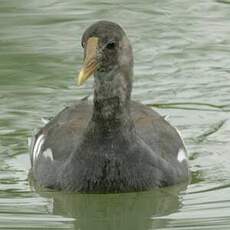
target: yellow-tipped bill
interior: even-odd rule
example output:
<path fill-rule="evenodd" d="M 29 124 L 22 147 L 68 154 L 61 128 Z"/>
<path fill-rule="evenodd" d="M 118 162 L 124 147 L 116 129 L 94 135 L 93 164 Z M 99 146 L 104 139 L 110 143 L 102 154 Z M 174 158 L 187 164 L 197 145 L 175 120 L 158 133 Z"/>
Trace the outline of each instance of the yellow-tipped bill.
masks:
<path fill-rule="evenodd" d="M 84 61 L 83 66 L 78 76 L 78 82 L 77 82 L 79 86 L 83 84 L 96 70 L 97 66 L 96 53 L 97 53 L 98 39 L 97 37 L 92 37 L 88 39 L 86 46 L 86 56 Z"/>

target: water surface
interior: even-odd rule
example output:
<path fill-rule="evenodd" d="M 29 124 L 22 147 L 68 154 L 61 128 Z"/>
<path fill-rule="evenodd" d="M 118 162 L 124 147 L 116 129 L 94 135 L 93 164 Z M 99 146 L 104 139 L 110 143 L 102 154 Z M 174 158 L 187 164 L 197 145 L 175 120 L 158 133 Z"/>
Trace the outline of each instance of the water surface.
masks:
<path fill-rule="evenodd" d="M 146 1 L 128 0 L 123 1 L 93 0 L 70 1 L 50 0 L 43 1 L 33 0 L 0 0 L 0 229 L 80 229 L 84 230 L 133 229 L 143 230 L 158 229 L 230 229 L 230 223 L 230 151 L 230 123 L 229 119 L 230 105 L 230 38 L 230 2 L 226 0 L 189 1 L 185 0 Z M 42 126 L 41 117 L 50 117 L 72 102 L 92 93 L 92 79 L 80 88 L 76 86 L 74 79 L 82 64 L 82 49 L 80 45 L 81 34 L 88 25 L 100 19 L 108 19 L 121 24 L 127 32 L 133 45 L 135 57 L 135 80 L 133 92 L 133 98 L 151 106 L 163 115 L 169 115 L 169 121 L 181 131 L 188 149 L 193 180 L 189 187 L 178 186 L 140 193 L 100 195 L 82 195 L 71 193 L 37 191 L 29 185 L 27 177 L 30 164 L 28 155 L 27 138 L 32 135 L 34 129 Z"/>

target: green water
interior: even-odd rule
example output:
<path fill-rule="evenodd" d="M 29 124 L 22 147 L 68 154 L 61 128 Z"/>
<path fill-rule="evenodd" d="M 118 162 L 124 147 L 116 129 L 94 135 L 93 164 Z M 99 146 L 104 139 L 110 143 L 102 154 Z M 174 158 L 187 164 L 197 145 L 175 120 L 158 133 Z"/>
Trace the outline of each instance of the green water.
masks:
<path fill-rule="evenodd" d="M 230 105 L 230 2 L 209 0 L 142 1 L 76 0 L 63 1 L 59 0 L 0 0 L 0 229 L 46 229 L 115 230 L 186 229 L 230 229 L 230 123 L 229 119 Z M 133 92 L 134 99 L 150 105 L 163 115 L 169 115 L 169 121 L 180 129 L 188 149 L 193 180 L 187 188 L 179 186 L 140 193 L 101 195 L 82 195 L 70 193 L 37 191 L 29 185 L 27 177 L 30 166 L 28 151 L 27 138 L 32 135 L 34 130 L 42 125 L 41 118 L 54 115 L 65 106 L 82 97 L 92 93 L 92 79 L 80 88 L 75 85 L 74 79 L 82 64 L 82 50 L 80 44 L 80 37 L 86 27 L 99 19 L 107 19 L 120 23 L 126 30 L 133 45 L 135 57 L 135 80 Z"/>

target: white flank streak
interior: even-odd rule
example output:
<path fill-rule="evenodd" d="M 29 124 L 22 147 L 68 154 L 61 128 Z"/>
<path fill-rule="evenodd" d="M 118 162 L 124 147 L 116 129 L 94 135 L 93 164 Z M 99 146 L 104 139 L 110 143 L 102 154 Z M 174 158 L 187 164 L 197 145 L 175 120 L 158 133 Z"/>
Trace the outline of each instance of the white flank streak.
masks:
<path fill-rule="evenodd" d="M 47 158 L 50 158 L 53 162 L 53 154 L 51 149 L 50 148 L 46 149 L 43 153 L 43 156 Z"/>
<path fill-rule="evenodd" d="M 32 142 L 32 138 L 29 137 L 28 140 L 28 146 L 31 146 Z"/>
<path fill-rule="evenodd" d="M 177 157 L 177 159 L 180 163 L 181 162 L 185 160 L 187 160 L 187 158 L 186 153 L 184 149 L 179 149 Z"/>
<path fill-rule="evenodd" d="M 177 159 L 180 163 L 181 162 L 185 160 L 187 161 L 188 160 L 187 157 L 187 153 L 185 149 L 184 148 L 180 148 L 178 152 Z M 183 145 L 185 145 L 184 142 L 184 141 L 180 132 L 176 127 L 176 130 L 182 141 Z"/>
<path fill-rule="evenodd" d="M 33 157 L 33 163 L 34 163 L 39 154 L 41 150 L 41 148 L 45 140 L 44 136 L 42 133 L 38 138 L 34 146 L 32 155 Z"/>

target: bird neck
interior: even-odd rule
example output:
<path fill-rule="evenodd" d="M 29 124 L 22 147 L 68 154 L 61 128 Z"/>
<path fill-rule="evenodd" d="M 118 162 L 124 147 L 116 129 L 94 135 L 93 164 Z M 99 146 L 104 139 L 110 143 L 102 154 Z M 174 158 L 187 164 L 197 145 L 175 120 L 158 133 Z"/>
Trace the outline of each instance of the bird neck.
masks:
<path fill-rule="evenodd" d="M 121 71 L 116 69 L 106 73 L 97 73 L 95 77 L 94 103 L 93 115 L 91 121 L 95 124 L 96 129 L 101 130 L 106 133 L 118 132 L 124 129 L 127 130 L 131 130 L 133 126 L 133 122 L 131 118 L 130 111 L 130 98 L 132 86 L 130 81 L 131 76 L 125 76 L 121 75 Z"/>

